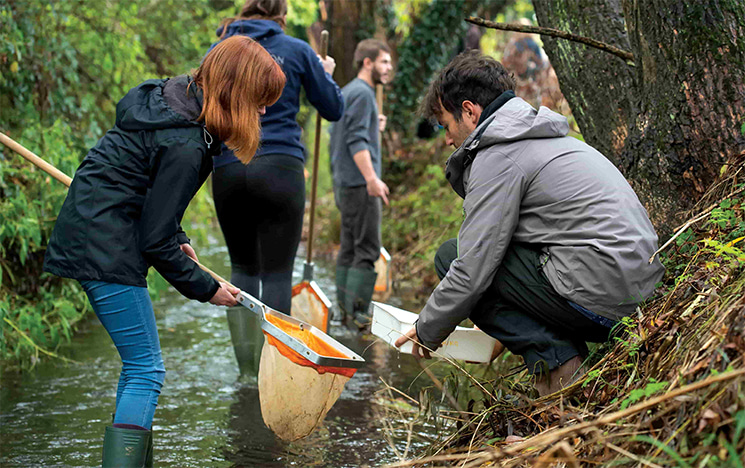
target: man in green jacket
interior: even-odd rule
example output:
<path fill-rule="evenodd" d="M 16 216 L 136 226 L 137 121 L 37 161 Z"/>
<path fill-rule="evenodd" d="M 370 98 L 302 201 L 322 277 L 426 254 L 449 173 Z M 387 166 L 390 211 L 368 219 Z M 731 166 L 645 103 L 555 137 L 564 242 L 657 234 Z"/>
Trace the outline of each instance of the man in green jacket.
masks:
<path fill-rule="evenodd" d="M 426 348 L 414 344 L 414 355 L 428 356 L 428 350 L 435 350 L 464 318 L 468 318 L 512 352 L 523 357 L 530 373 L 537 374 L 537 388 L 541 394 L 553 392 L 569 384 L 587 353 L 586 341 L 606 341 L 613 326 L 622 318 L 634 312 L 639 303 L 650 297 L 664 270 L 659 261 L 648 262 L 657 247 L 658 238 L 643 206 L 623 176 L 609 160 L 591 146 L 569 136 L 566 118 L 542 106 L 538 111 L 514 94 L 514 79 L 499 62 L 474 50 L 457 56 L 432 83 L 422 105 L 426 117 L 436 117 L 445 129 L 448 144 L 457 148 L 447 161 L 447 179 L 464 202 L 465 218 L 457 239 L 444 243 L 434 261 L 442 280 L 425 305 L 414 328 L 396 342 L 398 347 L 411 338 Z"/>

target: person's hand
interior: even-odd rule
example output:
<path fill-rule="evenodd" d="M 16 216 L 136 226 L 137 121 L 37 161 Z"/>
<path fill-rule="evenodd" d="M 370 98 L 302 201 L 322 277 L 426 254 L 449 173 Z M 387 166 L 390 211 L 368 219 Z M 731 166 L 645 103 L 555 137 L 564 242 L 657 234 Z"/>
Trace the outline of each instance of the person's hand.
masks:
<path fill-rule="evenodd" d="M 319 55 L 317 55 L 322 64 L 323 67 L 325 72 L 332 76 L 333 76 L 334 71 L 336 66 L 335 61 L 332 57 L 327 55 L 325 59 L 323 58 Z"/>
<path fill-rule="evenodd" d="M 198 262 L 198 259 L 196 254 L 192 246 L 188 243 L 183 243 L 185 244 L 180 244 L 180 249 L 188 256 L 194 260 Z"/>
<path fill-rule="evenodd" d="M 383 114 L 379 114 L 378 116 L 379 122 L 379 132 L 381 132 L 381 133 L 385 131 L 387 121 L 387 117 Z"/>
<path fill-rule="evenodd" d="M 398 338 L 394 344 L 398 349 L 408 341 L 413 341 L 412 353 L 415 357 L 420 358 L 430 359 L 431 357 L 429 350 L 423 347 L 419 343 L 419 339 L 416 331 L 416 327 L 412 327 L 407 333 Z"/>
<path fill-rule="evenodd" d="M 370 179 L 367 183 L 367 191 L 370 196 L 377 197 L 381 197 L 383 201 L 386 205 L 390 205 L 387 197 L 389 193 L 389 188 L 382 180 L 377 177 Z"/>
<path fill-rule="evenodd" d="M 237 296 L 241 291 L 237 288 L 232 286 L 226 283 L 220 283 L 220 287 L 214 295 L 209 302 L 214 305 L 222 306 L 226 306 L 230 307 L 238 305 Z"/>

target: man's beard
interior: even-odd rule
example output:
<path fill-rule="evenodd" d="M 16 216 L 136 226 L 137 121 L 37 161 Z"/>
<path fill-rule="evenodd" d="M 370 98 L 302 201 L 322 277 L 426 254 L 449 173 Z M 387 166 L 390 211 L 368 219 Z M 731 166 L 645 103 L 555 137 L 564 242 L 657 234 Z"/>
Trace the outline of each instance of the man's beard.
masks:
<path fill-rule="evenodd" d="M 383 84 L 385 83 L 382 80 L 382 74 L 378 71 L 376 67 L 373 67 L 371 77 L 374 85 Z"/>

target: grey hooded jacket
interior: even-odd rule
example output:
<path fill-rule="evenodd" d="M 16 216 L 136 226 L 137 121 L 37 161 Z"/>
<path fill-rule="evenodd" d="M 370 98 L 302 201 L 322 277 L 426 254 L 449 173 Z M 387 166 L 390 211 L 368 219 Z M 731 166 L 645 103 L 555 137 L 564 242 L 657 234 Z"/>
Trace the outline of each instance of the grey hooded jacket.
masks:
<path fill-rule="evenodd" d="M 651 295 L 664 270 L 657 259 L 651 264 L 647 261 L 656 249 L 658 238 L 644 208 L 627 182 L 614 165 L 595 149 L 577 139 L 567 136 L 569 128 L 566 118 L 544 107 L 537 111 L 520 98 L 512 98 L 481 123 L 448 160 L 448 179 L 464 201 L 465 219 L 458 236 L 459 255 L 420 313 L 416 331 L 422 343 L 434 349 L 466 318 L 493 280 L 509 244 L 514 241 L 542 247 L 543 270 L 550 283 L 559 295 L 599 315 L 616 320 L 631 314 L 639 303 Z"/>

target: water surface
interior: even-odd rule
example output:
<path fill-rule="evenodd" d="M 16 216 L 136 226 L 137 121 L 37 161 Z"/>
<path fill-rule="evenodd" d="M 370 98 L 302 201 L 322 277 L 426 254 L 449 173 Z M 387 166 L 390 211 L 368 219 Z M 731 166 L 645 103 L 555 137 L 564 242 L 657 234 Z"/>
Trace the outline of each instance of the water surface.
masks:
<path fill-rule="evenodd" d="M 154 304 L 167 375 L 154 420 L 155 465 L 159 467 L 347 467 L 376 466 L 398 460 L 382 429 L 380 408 L 375 402 L 375 393 L 383 387 L 380 377 L 415 396 L 426 382 L 420 379 L 410 385 L 421 369 L 410 356 L 401 356 L 386 344 L 350 332 L 340 326 L 333 327 L 330 334 L 368 360 L 368 365 L 357 372 L 327 416 L 322 427 L 306 439 L 290 444 L 280 441 L 265 426 L 261 418 L 256 384 L 239 380 L 226 320 L 225 309 L 187 300 L 171 289 Z M 4 467 L 69 467 L 100 466 L 102 438 L 105 426 L 110 424 L 120 364 L 115 347 L 97 319 L 93 318 L 80 327 L 71 345 L 60 351 L 80 364 L 66 365 L 58 361 L 46 362 L 30 374 L 3 374 L 0 390 L 0 465 Z M 199 253 L 202 261 L 227 278 L 229 272 L 226 249 L 220 246 Z M 315 278 L 330 298 L 335 298 L 333 275 L 322 261 L 315 269 Z M 300 282 L 303 259 L 297 257 L 294 282 Z M 414 450 L 424 448 L 426 440 L 414 437 Z M 393 442 L 402 451 L 406 441 L 402 438 Z M 433 428 L 419 427 L 422 437 Z M 401 305 L 403 300 L 394 298 L 389 303 Z"/>

